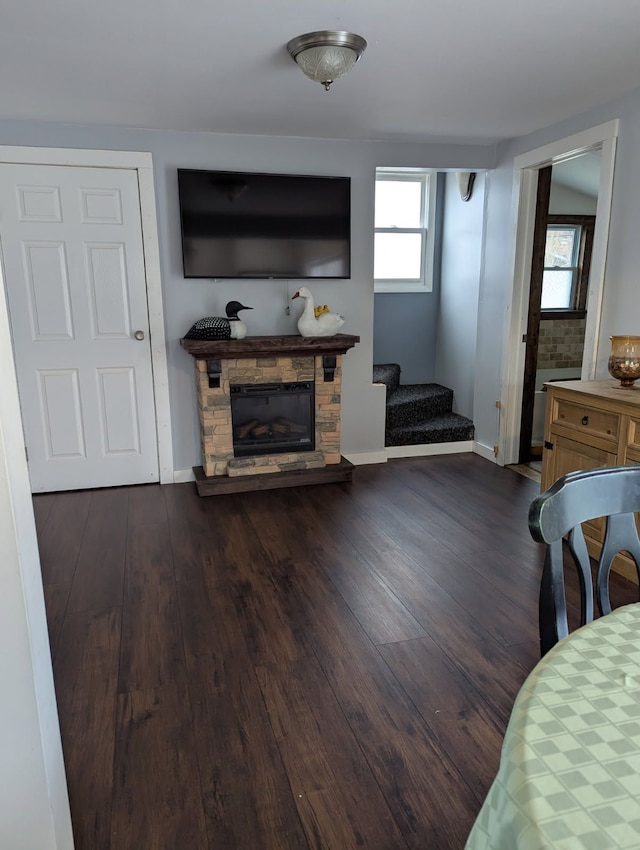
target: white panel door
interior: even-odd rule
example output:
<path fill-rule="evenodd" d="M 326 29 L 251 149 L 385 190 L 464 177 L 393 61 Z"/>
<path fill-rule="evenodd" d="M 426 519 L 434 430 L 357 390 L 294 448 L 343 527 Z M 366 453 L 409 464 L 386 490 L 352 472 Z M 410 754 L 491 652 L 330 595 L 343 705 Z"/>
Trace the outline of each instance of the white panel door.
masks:
<path fill-rule="evenodd" d="M 32 488 L 34 492 L 110 486 L 158 481 L 159 476 L 144 259 L 137 177 L 135 170 L 57 166 L 1 164 L 0 169 L 0 239 Z"/>

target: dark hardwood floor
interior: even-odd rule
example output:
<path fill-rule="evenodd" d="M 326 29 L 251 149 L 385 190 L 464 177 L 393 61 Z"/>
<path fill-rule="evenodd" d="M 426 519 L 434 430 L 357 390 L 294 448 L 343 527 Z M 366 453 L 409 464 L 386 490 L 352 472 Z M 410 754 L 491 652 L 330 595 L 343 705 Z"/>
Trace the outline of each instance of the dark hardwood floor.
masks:
<path fill-rule="evenodd" d="M 387 850 L 460 850 L 497 769 L 502 738 L 515 695 L 538 658 L 537 598 L 542 552 L 529 536 L 526 513 L 539 485 L 471 454 L 402 460 L 356 469 L 353 482 L 199 499 L 193 484 L 137 487 L 43 495 L 34 497 L 62 734 L 77 850 L 298 850 L 304 848 Z M 638 589 L 620 579 L 614 582 L 614 602 L 636 601 Z M 570 588 L 569 601 L 575 611 L 578 589 Z"/>

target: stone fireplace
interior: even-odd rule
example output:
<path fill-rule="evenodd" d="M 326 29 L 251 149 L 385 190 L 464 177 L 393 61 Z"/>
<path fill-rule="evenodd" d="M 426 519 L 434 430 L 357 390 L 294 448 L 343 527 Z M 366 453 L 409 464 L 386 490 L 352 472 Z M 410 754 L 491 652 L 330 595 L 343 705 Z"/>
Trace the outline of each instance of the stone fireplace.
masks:
<path fill-rule="evenodd" d="M 340 454 L 340 419 L 342 376 L 342 356 L 360 340 L 357 336 L 339 334 L 332 337 L 251 337 L 240 340 L 182 340 L 181 344 L 195 359 L 203 466 L 194 468 L 200 496 L 351 479 L 352 467 Z"/>

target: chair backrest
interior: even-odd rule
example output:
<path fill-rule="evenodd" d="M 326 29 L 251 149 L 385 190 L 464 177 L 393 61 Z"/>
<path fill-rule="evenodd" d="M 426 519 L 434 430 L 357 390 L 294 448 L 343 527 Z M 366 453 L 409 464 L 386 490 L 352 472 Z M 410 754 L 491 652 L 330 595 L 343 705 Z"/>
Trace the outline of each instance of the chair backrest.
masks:
<path fill-rule="evenodd" d="M 581 599 L 581 626 L 594 619 L 594 597 L 590 557 L 580 523 L 603 517 L 606 521 L 606 529 L 596 573 L 596 598 L 600 614 L 610 613 L 609 579 L 612 562 L 618 553 L 627 552 L 635 562 L 640 583 L 640 542 L 633 513 L 640 510 L 640 465 L 612 467 L 569 473 L 556 480 L 552 487 L 532 501 L 529 512 L 529 528 L 533 539 L 547 545 L 539 598 L 540 645 L 542 655 L 569 632 L 564 581 L 564 554 L 568 550 L 578 571 Z M 568 546 L 562 543 L 566 536 Z"/>

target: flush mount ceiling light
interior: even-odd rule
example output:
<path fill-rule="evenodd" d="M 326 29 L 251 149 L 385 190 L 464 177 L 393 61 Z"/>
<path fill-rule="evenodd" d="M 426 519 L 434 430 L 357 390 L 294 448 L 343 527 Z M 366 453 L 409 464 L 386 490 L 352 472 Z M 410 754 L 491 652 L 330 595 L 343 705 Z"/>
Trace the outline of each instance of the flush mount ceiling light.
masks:
<path fill-rule="evenodd" d="M 366 40 L 360 36 L 347 31 L 317 31 L 301 35 L 288 42 L 286 49 L 307 77 L 322 84 L 327 92 L 333 82 L 346 74 L 361 57 L 367 45 Z"/>

